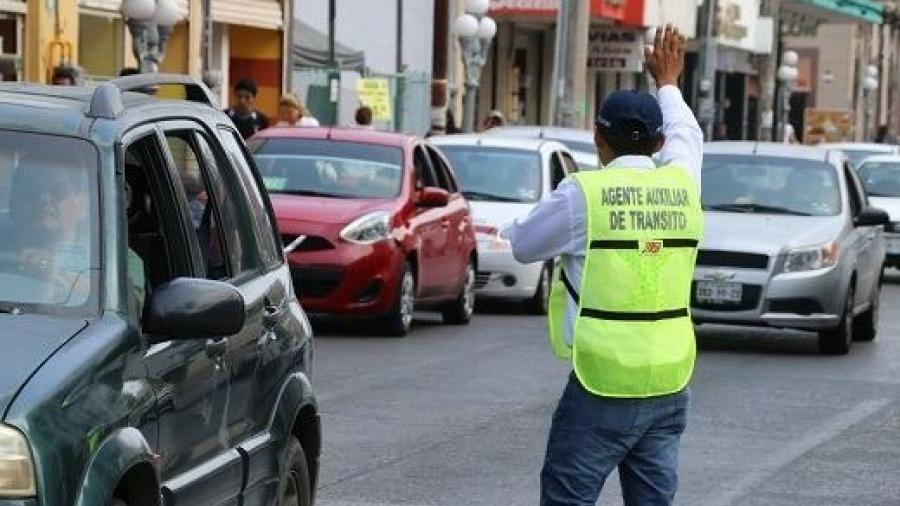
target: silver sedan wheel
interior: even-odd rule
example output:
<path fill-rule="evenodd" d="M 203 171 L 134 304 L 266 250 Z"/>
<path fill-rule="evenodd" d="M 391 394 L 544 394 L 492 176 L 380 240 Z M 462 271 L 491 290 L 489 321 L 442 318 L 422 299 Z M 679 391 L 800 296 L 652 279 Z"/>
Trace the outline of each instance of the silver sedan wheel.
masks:
<path fill-rule="evenodd" d="M 400 303 L 399 312 L 400 310 L 401 321 L 404 328 L 409 328 L 412 322 L 415 305 L 415 281 L 412 272 L 405 272 L 401 284 Z"/>

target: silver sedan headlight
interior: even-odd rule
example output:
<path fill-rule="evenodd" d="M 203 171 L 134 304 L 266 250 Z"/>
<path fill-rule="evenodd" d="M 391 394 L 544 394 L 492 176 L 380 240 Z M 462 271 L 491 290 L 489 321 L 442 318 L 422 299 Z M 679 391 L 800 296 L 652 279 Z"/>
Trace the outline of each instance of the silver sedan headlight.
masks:
<path fill-rule="evenodd" d="M 391 219 L 391 214 L 386 211 L 375 211 L 362 216 L 352 222 L 343 229 L 340 233 L 341 238 L 349 242 L 362 245 L 369 245 L 392 238 Z"/>
<path fill-rule="evenodd" d="M 36 493 L 33 462 L 27 440 L 24 435 L 14 428 L 0 424 L 0 498 L 10 498 L 33 497 Z"/>
<path fill-rule="evenodd" d="M 783 272 L 797 272 L 821 269 L 833 266 L 837 263 L 838 257 L 838 249 L 836 241 L 823 246 L 800 248 L 789 251 L 786 255 Z"/>

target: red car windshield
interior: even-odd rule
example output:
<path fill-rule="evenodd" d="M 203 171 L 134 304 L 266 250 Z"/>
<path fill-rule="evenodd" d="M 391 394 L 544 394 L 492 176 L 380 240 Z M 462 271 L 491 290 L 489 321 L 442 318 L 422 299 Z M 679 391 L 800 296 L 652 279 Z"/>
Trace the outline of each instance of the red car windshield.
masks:
<path fill-rule="evenodd" d="M 253 145 L 254 154 L 265 185 L 270 193 L 320 196 L 334 198 L 387 199 L 396 197 L 400 193 L 403 171 L 403 150 L 398 147 L 340 141 L 300 139 L 272 139 Z"/>
<path fill-rule="evenodd" d="M 0 135 L 0 238 L 0 312 L 84 313 L 97 298 L 98 259 L 97 248 L 98 213 L 97 196 L 97 151 L 85 141 L 39 134 L 3 131 Z"/>

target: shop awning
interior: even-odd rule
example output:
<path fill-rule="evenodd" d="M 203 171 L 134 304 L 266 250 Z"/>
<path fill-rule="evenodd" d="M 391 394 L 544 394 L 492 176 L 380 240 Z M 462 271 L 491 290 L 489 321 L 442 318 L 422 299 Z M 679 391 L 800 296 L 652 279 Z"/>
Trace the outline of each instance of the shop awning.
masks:
<path fill-rule="evenodd" d="M 212 16 L 215 22 L 274 30 L 283 29 L 284 22 L 281 4 L 278 0 L 214 0 L 212 6 Z"/>
<path fill-rule="evenodd" d="M 119 14 L 121 11 L 122 0 L 79 0 L 79 6 L 82 8 L 92 10 Z M 189 0 L 175 0 L 175 4 L 186 17 L 189 10 Z"/>
<path fill-rule="evenodd" d="M 11 12 L 25 14 L 26 12 L 26 4 L 25 0 L 0 0 L 0 11 L 7 12 Z"/>
<path fill-rule="evenodd" d="M 296 18 L 294 22 L 293 47 L 294 69 L 309 68 L 330 68 L 329 55 L 329 39 L 327 35 L 306 24 Z M 363 51 L 353 49 L 336 42 L 335 47 L 335 58 L 337 62 L 337 68 L 348 70 L 356 70 L 364 74 L 365 66 L 365 55 Z"/>
<path fill-rule="evenodd" d="M 883 7 L 881 3 L 873 0 L 786 0 L 782 7 L 828 23 L 848 23 L 867 22 L 877 24 L 883 23 Z"/>

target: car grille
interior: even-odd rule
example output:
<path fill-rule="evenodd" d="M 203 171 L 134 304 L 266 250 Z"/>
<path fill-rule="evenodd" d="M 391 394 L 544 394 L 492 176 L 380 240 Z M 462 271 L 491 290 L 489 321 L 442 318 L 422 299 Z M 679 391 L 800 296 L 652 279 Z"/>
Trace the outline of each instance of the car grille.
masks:
<path fill-rule="evenodd" d="M 307 297 L 315 298 L 324 297 L 330 294 L 340 283 L 344 274 L 340 269 L 326 268 L 292 267 L 291 270 L 295 291 L 298 297 L 302 298 Z"/>
<path fill-rule="evenodd" d="M 298 252 L 306 252 L 330 250 L 335 249 L 334 245 L 329 241 L 323 237 L 310 235 L 306 237 L 302 243 L 293 251 Z M 293 242 L 299 236 L 295 234 L 283 234 L 282 237 L 283 244 L 286 246 Z"/>
<path fill-rule="evenodd" d="M 769 311 L 776 313 L 787 313 L 805 315 L 815 314 L 825 312 L 822 306 L 817 300 L 802 298 L 793 298 L 789 299 L 778 299 L 769 301 Z"/>
<path fill-rule="evenodd" d="M 742 284 L 742 299 L 739 303 L 723 304 L 712 304 L 707 302 L 701 303 L 696 300 L 696 281 L 691 288 L 691 304 L 692 308 L 714 311 L 744 311 L 754 309 L 758 307 L 762 289 L 761 285 Z"/>
<path fill-rule="evenodd" d="M 769 256 L 762 254 L 727 251 L 702 249 L 698 251 L 697 262 L 697 266 L 712 267 L 729 267 L 755 269 L 767 269 L 769 264 Z"/>
<path fill-rule="evenodd" d="M 476 276 L 475 288 L 478 289 L 482 288 L 487 285 L 490 280 L 491 273 L 487 272 L 478 272 Z"/>

